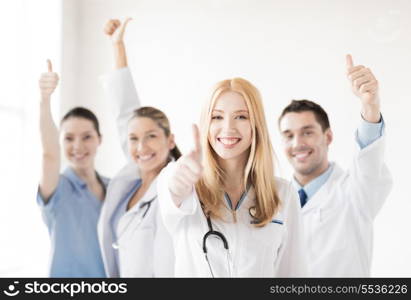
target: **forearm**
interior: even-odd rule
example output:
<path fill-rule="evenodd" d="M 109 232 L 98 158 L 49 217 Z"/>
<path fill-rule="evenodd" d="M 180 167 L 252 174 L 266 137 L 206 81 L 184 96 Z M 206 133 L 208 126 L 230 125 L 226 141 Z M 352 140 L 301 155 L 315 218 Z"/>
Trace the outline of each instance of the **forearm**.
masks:
<path fill-rule="evenodd" d="M 121 41 L 113 43 L 113 47 L 115 63 L 115 68 L 118 69 L 124 68 L 128 66 L 126 53 L 124 41 Z"/>
<path fill-rule="evenodd" d="M 42 149 L 42 154 L 47 157 L 54 158 L 59 158 L 60 154 L 60 148 L 58 138 L 58 131 L 56 126 L 52 118 L 50 103 L 50 98 L 44 97 L 40 102 L 40 134 Z"/>

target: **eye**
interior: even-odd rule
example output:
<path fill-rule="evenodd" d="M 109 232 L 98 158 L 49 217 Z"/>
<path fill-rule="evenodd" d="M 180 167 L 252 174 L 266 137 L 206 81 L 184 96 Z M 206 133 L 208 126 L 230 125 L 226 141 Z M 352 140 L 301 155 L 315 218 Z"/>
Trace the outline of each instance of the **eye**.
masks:
<path fill-rule="evenodd" d="M 246 120 L 249 118 L 245 115 L 238 115 L 236 118 L 237 119 Z"/>
<path fill-rule="evenodd" d="M 71 141 L 74 139 L 71 137 L 67 136 L 63 139 L 66 141 Z"/>
<path fill-rule="evenodd" d="M 131 136 L 130 138 L 129 136 L 129 141 L 133 141 L 133 142 L 138 140 L 138 138 L 133 136 Z"/>
<path fill-rule="evenodd" d="M 312 135 L 314 133 L 311 131 L 307 131 L 303 133 L 303 135 L 308 136 Z"/>
<path fill-rule="evenodd" d="M 284 134 L 283 137 L 285 140 L 291 140 L 293 137 L 293 135 L 291 134 Z"/>
<path fill-rule="evenodd" d="M 214 115 L 216 116 L 212 116 L 212 120 L 219 120 L 223 119 L 222 116 L 218 115 Z"/>
<path fill-rule="evenodd" d="M 158 136 L 155 134 L 149 134 L 148 137 L 151 138 L 155 138 Z"/>
<path fill-rule="evenodd" d="M 90 135 L 86 135 L 86 137 L 85 135 L 83 139 L 86 140 L 90 139 L 92 137 Z"/>

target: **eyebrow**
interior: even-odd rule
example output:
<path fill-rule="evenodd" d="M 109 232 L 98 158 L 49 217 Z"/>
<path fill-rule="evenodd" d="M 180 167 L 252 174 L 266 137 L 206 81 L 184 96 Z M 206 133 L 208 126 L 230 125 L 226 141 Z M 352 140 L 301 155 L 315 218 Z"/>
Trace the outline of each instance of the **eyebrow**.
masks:
<path fill-rule="evenodd" d="M 249 113 L 248 110 L 236 110 L 238 111 L 234 111 L 234 113 L 238 113 L 242 112 Z M 223 110 L 213 109 L 213 112 L 219 112 L 223 113 L 224 111 Z"/>
<path fill-rule="evenodd" d="M 307 125 L 303 127 L 298 130 L 314 129 L 314 125 Z M 282 131 L 282 134 L 285 134 L 291 132 L 291 131 L 292 130 L 288 129 L 284 131 Z"/>
<path fill-rule="evenodd" d="M 90 134 L 94 131 L 84 131 L 86 132 L 81 132 L 80 135 Z M 67 132 L 66 131 L 65 136 L 71 135 L 75 135 L 76 134 L 71 132 Z"/>
<path fill-rule="evenodd" d="M 145 131 L 144 134 L 153 133 L 155 133 L 159 130 L 157 129 L 150 129 L 152 130 Z M 128 136 L 134 135 L 136 135 L 132 132 L 128 134 L 130 135 Z"/>

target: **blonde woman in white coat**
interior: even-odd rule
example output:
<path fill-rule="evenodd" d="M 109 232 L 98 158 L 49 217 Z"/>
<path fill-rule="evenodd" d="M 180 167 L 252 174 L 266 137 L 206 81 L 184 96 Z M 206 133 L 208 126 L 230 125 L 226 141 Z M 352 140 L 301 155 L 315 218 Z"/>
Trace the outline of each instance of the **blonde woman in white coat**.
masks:
<path fill-rule="evenodd" d="M 262 102 L 259 92 L 249 81 L 239 78 L 221 81 L 217 84 L 211 97 L 203 111 L 201 122 L 201 138 L 197 127 L 193 126 L 195 147 L 191 153 L 183 156 L 175 163 L 170 163 L 161 173 L 159 177 L 159 196 L 160 210 L 166 226 L 172 235 L 176 258 L 175 273 L 177 277 L 299 277 L 307 275 L 307 267 L 304 254 L 303 235 L 297 195 L 290 182 L 275 177 L 273 152 L 266 124 Z"/>
<path fill-rule="evenodd" d="M 113 179 L 108 186 L 106 198 L 99 221 L 99 237 L 105 269 L 108 277 L 173 277 L 174 263 L 174 255 L 170 237 L 165 229 L 158 212 L 156 179 L 161 169 L 167 165 L 170 160 L 179 158 L 180 153 L 174 142 L 174 138 L 167 118 L 161 111 L 152 107 L 141 107 L 128 67 L 123 37 L 126 26 L 130 19 L 128 19 L 122 24 L 117 20 L 111 20 L 106 24 L 105 31 L 111 38 L 115 52 L 116 70 L 103 78 L 103 83 L 115 116 L 122 147 L 129 162 Z"/>

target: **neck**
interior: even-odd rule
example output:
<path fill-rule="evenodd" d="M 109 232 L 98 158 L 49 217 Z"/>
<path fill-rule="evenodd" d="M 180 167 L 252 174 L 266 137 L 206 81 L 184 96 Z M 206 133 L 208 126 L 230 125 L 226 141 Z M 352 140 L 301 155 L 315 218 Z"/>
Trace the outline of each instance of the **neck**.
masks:
<path fill-rule="evenodd" d="M 87 183 L 93 182 L 93 181 L 97 180 L 97 178 L 95 170 L 93 166 L 86 168 L 73 168 L 75 172 L 81 179 Z"/>
<path fill-rule="evenodd" d="M 161 171 L 164 167 L 164 165 L 162 165 L 162 166 L 158 168 L 153 170 L 147 171 L 140 170 L 141 179 L 142 181 L 142 185 L 147 186 L 151 184 Z"/>
<path fill-rule="evenodd" d="M 224 186 L 225 190 L 230 191 L 235 190 L 239 190 L 243 191 L 245 189 L 244 184 L 244 171 L 246 163 L 246 158 L 243 158 L 237 159 L 233 159 L 221 160 L 219 163 L 224 171 L 225 175 Z"/>
<path fill-rule="evenodd" d="M 297 181 L 300 185 L 304 187 L 306 185 L 316 178 L 323 174 L 328 169 L 329 165 L 329 163 L 327 159 L 323 164 L 311 172 L 307 174 L 295 173 L 294 176 Z"/>

